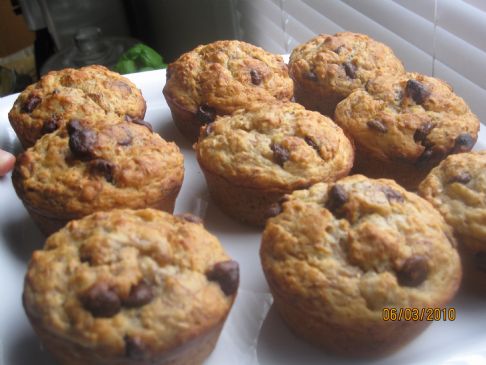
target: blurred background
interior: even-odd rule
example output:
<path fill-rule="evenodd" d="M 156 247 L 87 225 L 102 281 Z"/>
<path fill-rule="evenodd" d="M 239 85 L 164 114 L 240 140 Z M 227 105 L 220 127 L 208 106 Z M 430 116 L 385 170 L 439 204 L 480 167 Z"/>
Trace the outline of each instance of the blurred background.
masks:
<path fill-rule="evenodd" d="M 389 45 L 403 61 L 407 69 L 442 78 L 454 86 L 456 92 L 467 100 L 473 110 L 482 120 L 486 121 L 486 73 L 483 68 L 486 63 L 486 0 L 102 0 L 0 0 L 0 73 L 3 85 L 7 77 L 13 78 L 9 89 L 2 85 L 2 94 L 20 90 L 48 70 L 94 63 L 100 63 L 114 67 L 126 51 L 138 43 L 151 47 L 168 63 L 198 45 L 221 39 L 240 39 L 255 44 L 275 53 L 288 54 L 297 45 L 320 33 L 333 33 L 345 30 L 365 33 Z M 134 68 L 124 67 L 122 71 L 130 72 L 160 67 L 164 64 L 158 61 L 148 67 L 137 61 Z"/>

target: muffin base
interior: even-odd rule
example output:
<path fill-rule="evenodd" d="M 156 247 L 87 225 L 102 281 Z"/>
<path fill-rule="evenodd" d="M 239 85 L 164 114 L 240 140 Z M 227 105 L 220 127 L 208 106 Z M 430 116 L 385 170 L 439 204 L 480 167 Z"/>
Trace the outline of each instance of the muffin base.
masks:
<path fill-rule="evenodd" d="M 79 219 L 89 214 L 94 213 L 94 211 L 83 215 L 81 214 L 70 214 L 66 213 L 62 215 L 55 215 L 42 210 L 36 209 L 24 201 L 23 202 L 24 206 L 39 229 L 46 237 L 49 236 L 65 226 L 70 220 Z M 169 213 L 173 213 L 177 196 L 181 187 L 180 185 L 165 193 L 163 198 L 154 204 L 146 206 L 132 207 L 133 209 L 152 208 L 168 212 Z M 117 205 L 117 207 L 112 207 L 112 209 L 119 208 L 124 208 Z"/>
<path fill-rule="evenodd" d="M 331 118 L 334 118 L 335 109 L 338 103 L 344 99 L 344 97 L 340 95 L 334 93 L 321 91 L 316 93 L 315 90 L 308 90 L 299 86 L 294 82 L 294 97 L 296 102 L 304 106 L 306 109 L 316 111 Z"/>
<path fill-rule="evenodd" d="M 201 365 L 214 349 L 224 324 L 224 320 L 220 323 L 207 331 L 169 351 L 164 353 L 149 353 L 145 359 L 134 359 L 127 357 L 123 357 L 100 353 L 91 348 L 83 346 L 82 344 L 71 342 L 65 338 L 54 334 L 42 328 L 40 321 L 30 314 L 26 307 L 25 310 L 32 326 L 42 343 L 58 362 L 63 365 L 169 365 Z"/>
<path fill-rule="evenodd" d="M 281 201 L 285 194 L 292 192 L 290 191 L 263 189 L 259 189 L 239 186 L 231 183 L 222 177 L 209 171 L 202 166 L 201 167 L 205 177 L 210 195 L 218 207 L 226 214 L 240 222 L 260 227 L 264 226 L 267 219 L 274 215 L 279 209 Z"/>
<path fill-rule="evenodd" d="M 197 119 L 195 113 L 189 111 L 181 107 L 175 102 L 164 92 L 165 99 L 171 111 L 172 118 L 176 126 L 183 136 L 187 139 L 192 143 L 196 142 L 198 137 L 201 126 L 201 122 Z"/>
<path fill-rule="evenodd" d="M 384 321 L 381 316 L 374 321 L 358 322 L 350 322 L 342 324 L 337 324 L 326 320 L 326 316 L 321 313 L 312 313 L 304 303 L 292 305 L 289 301 L 281 298 L 272 290 L 275 306 L 280 315 L 293 332 L 299 337 L 316 346 L 338 355 L 349 357 L 362 357 L 373 358 L 385 356 L 399 349 L 415 338 L 426 329 L 430 322 L 424 321 Z"/>

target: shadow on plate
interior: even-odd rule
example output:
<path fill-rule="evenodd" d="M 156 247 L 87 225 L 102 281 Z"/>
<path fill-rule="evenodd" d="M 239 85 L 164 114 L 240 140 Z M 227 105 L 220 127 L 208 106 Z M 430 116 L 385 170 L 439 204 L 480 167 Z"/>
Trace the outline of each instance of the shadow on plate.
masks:
<path fill-rule="evenodd" d="M 19 259 L 24 262 L 30 260 L 31 255 L 34 250 L 42 248 L 45 240 L 45 238 L 32 220 L 28 215 L 24 215 L 17 220 L 7 221 L 5 227 L 3 234 L 6 243 L 8 247 L 14 254 Z"/>
<path fill-rule="evenodd" d="M 192 150 L 192 143 L 190 142 L 180 133 L 169 114 L 169 116 L 165 117 L 160 120 L 156 122 L 152 123 L 154 130 L 154 132 L 158 133 L 162 138 L 168 141 L 172 141 L 176 143 L 182 150 Z"/>
<path fill-rule="evenodd" d="M 34 333 L 31 331 L 27 333 L 24 333 L 19 337 L 13 340 L 13 342 L 5 351 L 6 364 L 19 365 L 53 365 L 58 364 L 53 358 L 42 346 L 40 342 Z"/>

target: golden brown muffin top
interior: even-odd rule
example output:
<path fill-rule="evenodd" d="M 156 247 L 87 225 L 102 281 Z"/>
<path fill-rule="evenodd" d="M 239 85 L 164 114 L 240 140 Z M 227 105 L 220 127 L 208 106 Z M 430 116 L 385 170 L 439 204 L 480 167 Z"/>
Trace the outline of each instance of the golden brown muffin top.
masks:
<path fill-rule="evenodd" d="M 363 87 L 367 81 L 383 74 L 399 74 L 404 72 L 403 65 L 390 48 L 383 44 L 363 34 L 347 32 L 341 32 L 334 35 L 321 34 L 311 39 L 307 42 L 295 48 L 290 55 L 289 72 L 293 80 L 313 91 L 326 90 L 344 97 L 350 94 L 353 90 Z"/>
<path fill-rule="evenodd" d="M 23 136 L 28 143 L 25 148 L 29 147 L 44 134 L 52 132 L 63 126 L 71 119 L 80 119 L 87 118 L 100 120 L 111 114 L 121 117 L 144 119 L 146 104 L 139 89 L 128 79 L 99 65 L 94 65 L 75 69 L 69 68 L 58 71 L 51 71 L 37 82 L 27 87 L 17 98 L 9 114 L 9 118 L 15 131 Z"/>
<path fill-rule="evenodd" d="M 424 181 L 419 185 L 419 193 L 437 209 L 460 236 L 471 237 L 465 242 L 473 251 L 486 251 L 486 151 L 479 151 L 452 155 L 443 160 L 440 165 L 433 169 Z"/>
<path fill-rule="evenodd" d="M 277 103 L 256 105 L 248 111 L 241 110 L 230 116 L 220 117 L 206 127 L 202 132 L 196 147 L 198 161 L 206 169 L 227 179 L 236 185 L 257 188 L 291 190 L 308 186 L 319 181 L 332 181 L 347 174 L 352 166 L 354 154 L 353 146 L 339 127 L 328 118 L 316 112 L 308 111 L 298 104 L 289 102 L 285 103 Z"/>
<path fill-rule="evenodd" d="M 281 56 L 272 54 L 258 47 L 241 41 L 233 40 L 229 41 L 219 41 L 206 45 L 202 45 L 184 54 L 167 68 L 167 80 L 164 90 L 164 95 L 180 107 L 192 113 L 196 113 L 203 124 L 214 119 L 215 114 L 230 114 L 239 108 L 245 108 L 254 102 L 267 101 L 276 99 L 288 101 L 293 95 L 293 84 L 288 75 L 287 67 Z"/>
<path fill-rule="evenodd" d="M 109 212 L 99 212 L 77 221 L 70 222 L 67 226 L 48 238 L 43 249 L 34 252 L 26 274 L 23 298 L 26 311 L 50 333 L 113 357 L 137 356 L 149 360 L 163 352 L 174 348 L 219 324 L 225 319 L 235 298 L 238 285 L 238 264 L 225 253 L 219 241 L 200 224 L 156 210 L 146 209 L 137 211 L 127 210 L 116 210 Z"/>
<path fill-rule="evenodd" d="M 172 142 L 167 142 L 144 125 L 129 122 L 109 123 L 99 126 L 91 126 L 83 121 L 73 120 L 68 123 L 67 128 L 44 136 L 32 147 L 19 156 L 13 174 L 14 186 L 24 202 L 34 209 L 44 210 L 46 214 L 85 215 L 98 210 L 107 210 L 117 207 L 136 208 L 155 204 L 161 199 L 161 195 L 181 184 L 184 172 L 183 156 L 178 147 Z"/>
<path fill-rule="evenodd" d="M 378 159 L 391 161 L 401 160 L 419 164 L 441 161 L 446 154 L 469 151 L 476 142 L 480 124 L 463 99 L 456 95 L 448 84 L 438 79 L 415 73 L 408 73 L 398 76 L 382 76 L 368 82 L 366 89 L 356 90 L 336 107 L 335 120 L 355 141 L 358 148 Z"/>
<path fill-rule="evenodd" d="M 295 191 L 283 205 L 282 213 L 268 221 L 262 237 L 261 258 L 265 273 L 271 287 L 289 300 L 310 299 L 315 298 L 317 306 L 322 306 L 322 315 L 327 315 L 330 321 L 346 322 L 353 318 L 364 320 L 372 318 L 381 320 L 382 309 L 386 307 L 433 307 L 443 305 L 453 297 L 459 285 L 461 277 L 460 261 L 450 229 L 438 212 L 426 201 L 416 195 L 405 190 L 393 181 L 384 179 L 374 180 L 361 175 L 353 175 L 331 184 L 316 184 L 308 190 Z"/>

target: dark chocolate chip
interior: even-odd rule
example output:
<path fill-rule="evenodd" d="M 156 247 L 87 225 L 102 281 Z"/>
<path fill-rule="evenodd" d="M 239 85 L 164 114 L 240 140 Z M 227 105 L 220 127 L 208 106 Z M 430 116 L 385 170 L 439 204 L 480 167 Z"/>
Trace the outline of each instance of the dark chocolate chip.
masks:
<path fill-rule="evenodd" d="M 60 93 L 60 90 L 56 88 L 52 91 L 52 94 L 56 95 Z"/>
<path fill-rule="evenodd" d="M 463 171 L 453 177 L 449 180 L 449 183 L 457 183 L 466 184 L 471 181 L 472 177 L 468 172 Z"/>
<path fill-rule="evenodd" d="M 305 137 L 304 138 L 305 142 L 319 153 L 320 152 L 320 148 L 318 144 L 315 142 L 314 141 L 311 137 L 307 136 Z"/>
<path fill-rule="evenodd" d="M 39 97 L 34 95 L 30 95 L 21 107 L 21 111 L 25 113 L 30 113 L 41 103 L 42 99 Z"/>
<path fill-rule="evenodd" d="M 342 185 L 335 184 L 329 191 L 328 195 L 328 199 L 326 204 L 326 208 L 334 214 L 336 214 L 341 207 L 348 201 L 349 195 Z"/>
<path fill-rule="evenodd" d="M 455 139 L 455 143 L 453 149 L 453 153 L 457 153 L 466 152 L 471 150 L 475 143 L 475 141 L 472 136 L 468 133 L 462 133 Z"/>
<path fill-rule="evenodd" d="M 212 124 L 207 124 L 204 130 L 204 132 L 206 137 L 210 135 L 212 131 Z"/>
<path fill-rule="evenodd" d="M 428 263 L 426 257 L 417 255 L 418 256 L 413 256 L 407 259 L 397 273 L 398 283 L 403 286 L 415 287 L 419 285 L 424 282 L 427 277 L 428 273 Z"/>
<path fill-rule="evenodd" d="M 102 317 L 107 318 L 112 317 L 120 311 L 121 307 L 121 302 L 116 292 L 106 283 L 97 283 L 92 286 L 82 295 L 81 300 L 83 307 L 91 313 L 95 317 Z"/>
<path fill-rule="evenodd" d="M 317 74 L 314 72 L 310 70 L 307 72 L 303 74 L 304 78 L 312 81 L 317 81 L 318 79 Z"/>
<path fill-rule="evenodd" d="M 190 213 L 181 213 L 183 214 L 178 214 L 177 217 L 179 217 L 186 221 L 194 223 L 201 224 L 203 223 L 203 219 L 197 216 Z"/>
<path fill-rule="evenodd" d="M 143 342 L 139 337 L 134 337 L 126 335 L 124 338 L 125 346 L 125 355 L 129 358 L 135 360 L 143 360 L 146 356 L 147 350 L 146 346 Z"/>
<path fill-rule="evenodd" d="M 282 211 L 282 207 L 280 203 L 274 203 L 269 206 L 265 213 L 265 217 L 268 218 L 274 217 L 281 213 Z"/>
<path fill-rule="evenodd" d="M 221 262 L 215 264 L 211 270 L 206 273 L 207 280 L 217 282 L 220 286 L 225 295 L 229 296 L 233 294 L 237 291 L 239 283 L 239 266 L 237 262 L 233 260 L 229 260 Z"/>
<path fill-rule="evenodd" d="M 270 146 L 273 152 L 273 158 L 275 162 L 281 166 L 283 166 L 285 162 L 289 159 L 290 155 L 289 151 L 287 149 L 276 143 L 272 143 Z"/>
<path fill-rule="evenodd" d="M 421 142 L 425 141 L 427 137 L 435 126 L 435 125 L 428 121 L 423 124 L 418 128 L 416 130 L 414 134 L 414 141 L 417 142 Z"/>
<path fill-rule="evenodd" d="M 371 120 L 367 122 L 367 126 L 371 129 L 373 129 L 381 133 L 387 133 L 388 129 L 388 128 L 382 121 L 376 120 Z"/>
<path fill-rule="evenodd" d="M 93 150 L 95 145 L 97 141 L 97 136 L 95 132 L 89 129 L 84 127 L 78 120 L 72 120 L 68 123 L 67 128 L 69 136 L 69 146 L 72 153 L 74 157 L 83 160 L 88 160 L 93 158 L 94 154 Z"/>
<path fill-rule="evenodd" d="M 150 123 L 139 118 L 135 118 L 128 115 L 125 115 L 125 120 L 136 124 L 144 126 L 149 129 L 150 132 L 153 132 L 153 128 L 151 124 Z"/>
<path fill-rule="evenodd" d="M 484 251 L 483 251 L 476 253 L 474 256 L 474 260 L 476 268 L 481 271 L 486 272 L 486 252 Z"/>
<path fill-rule="evenodd" d="M 114 174 L 115 165 L 111 162 L 104 159 L 96 159 L 89 162 L 89 167 L 92 174 L 103 176 L 108 182 L 113 183 L 114 181 L 114 177 L 113 172 Z"/>
<path fill-rule="evenodd" d="M 59 123 L 58 119 L 55 117 L 51 117 L 43 122 L 43 125 L 41 131 L 42 134 L 46 134 L 51 133 L 58 129 L 59 125 L 58 123 Z"/>
<path fill-rule="evenodd" d="M 216 116 L 216 110 L 206 104 L 200 106 L 199 107 L 196 114 L 197 119 L 199 120 L 201 124 L 207 124 L 211 123 L 215 120 Z"/>
<path fill-rule="evenodd" d="M 134 308 L 143 306 L 147 304 L 152 301 L 153 297 L 153 292 L 151 286 L 143 280 L 136 285 L 131 287 L 130 293 L 129 293 L 128 297 L 122 300 L 123 306 L 130 308 Z"/>
<path fill-rule="evenodd" d="M 255 85 L 260 85 L 262 81 L 261 75 L 260 74 L 257 70 L 253 69 L 250 70 L 251 82 Z"/>
<path fill-rule="evenodd" d="M 418 158 L 416 162 L 417 165 L 422 165 L 426 164 L 431 161 L 433 157 L 435 154 L 432 148 L 426 148 L 423 152 Z"/>
<path fill-rule="evenodd" d="M 390 187 L 386 186 L 385 185 L 382 189 L 382 190 L 386 197 L 389 202 L 389 203 L 396 202 L 402 203 L 404 202 L 404 198 L 402 194 L 396 190 Z"/>
<path fill-rule="evenodd" d="M 406 87 L 406 91 L 409 96 L 418 104 L 422 104 L 430 95 L 430 91 L 427 89 L 425 85 L 418 81 L 413 79 L 411 79 L 407 81 Z"/>
<path fill-rule="evenodd" d="M 349 62 L 345 62 L 344 64 L 343 62 L 344 69 L 347 76 L 352 79 L 355 79 L 357 75 L 356 74 L 356 67 L 353 63 Z"/>
<path fill-rule="evenodd" d="M 333 52 L 339 54 L 344 47 L 345 46 L 341 45 L 339 46 L 333 50 Z"/>

